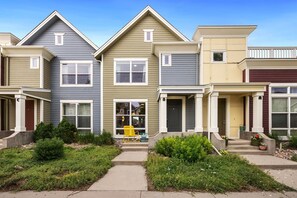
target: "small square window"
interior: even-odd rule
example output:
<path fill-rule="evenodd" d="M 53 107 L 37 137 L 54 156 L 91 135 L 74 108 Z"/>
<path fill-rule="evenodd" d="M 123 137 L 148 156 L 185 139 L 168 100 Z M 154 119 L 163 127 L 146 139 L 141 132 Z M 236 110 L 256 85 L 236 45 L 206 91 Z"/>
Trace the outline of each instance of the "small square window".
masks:
<path fill-rule="evenodd" d="M 144 42 L 153 42 L 153 31 L 155 30 L 151 29 L 145 29 L 143 30 L 144 32 Z"/>
<path fill-rule="evenodd" d="M 55 45 L 63 45 L 64 39 L 64 33 L 55 33 Z"/>
<path fill-rule="evenodd" d="M 218 52 L 212 52 L 212 62 L 225 62 L 225 52 L 221 52 L 217 51 Z"/>
<path fill-rule="evenodd" d="M 162 66 L 171 66 L 172 65 L 171 54 L 162 54 Z"/>
<path fill-rule="evenodd" d="M 39 68 L 40 60 L 39 62 L 39 57 L 31 57 L 30 60 L 30 69 L 38 69 Z"/>

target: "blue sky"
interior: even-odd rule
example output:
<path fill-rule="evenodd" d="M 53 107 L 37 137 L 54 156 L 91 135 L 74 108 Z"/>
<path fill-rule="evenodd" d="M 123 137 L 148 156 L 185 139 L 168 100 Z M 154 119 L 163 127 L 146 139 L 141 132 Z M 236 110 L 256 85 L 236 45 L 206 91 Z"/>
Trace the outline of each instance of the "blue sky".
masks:
<path fill-rule="evenodd" d="M 57 10 L 67 19 L 95 43 L 100 46 L 121 28 L 147 5 L 151 6 L 186 36 L 191 39 L 194 32 L 198 25 L 241 25 L 248 24 L 259 25 L 249 38 L 249 46 L 297 46 L 297 0 L 211 0 L 139 0 L 79 0 L 3 0 L 1 2 L 0 23 L 0 32 L 11 32 L 17 36 L 22 38 L 54 10 Z"/>

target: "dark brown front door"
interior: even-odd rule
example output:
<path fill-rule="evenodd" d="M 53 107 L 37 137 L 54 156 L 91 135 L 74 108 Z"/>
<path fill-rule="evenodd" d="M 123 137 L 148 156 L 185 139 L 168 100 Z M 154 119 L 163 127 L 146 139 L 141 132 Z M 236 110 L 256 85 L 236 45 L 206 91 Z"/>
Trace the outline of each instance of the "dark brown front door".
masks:
<path fill-rule="evenodd" d="M 34 100 L 26 100 L 25 107 L 25 124 L 26 130 L 34 130 Z"/>
<path fill-rule="evenodd" d="M 182 100 L 180 99 L 168 99 L 167 102 L 167 120 L 168 132 L 181 132 L 182 130 Z"/>
<path fill-rule="evenodd" d="M 221 136 L 225 136 L 226 134 L 226 99 L 224 98 L 219 98 L 218 103 L 218 121 L 219 133 Z"/>

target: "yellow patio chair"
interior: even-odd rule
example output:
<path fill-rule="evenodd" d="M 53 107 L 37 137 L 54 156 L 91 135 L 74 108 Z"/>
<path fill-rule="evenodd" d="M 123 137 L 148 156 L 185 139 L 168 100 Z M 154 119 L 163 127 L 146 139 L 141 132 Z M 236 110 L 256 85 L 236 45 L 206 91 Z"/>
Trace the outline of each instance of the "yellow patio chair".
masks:
<path fill-rule="evenodd" d="M 127 126 L 124 126 L 124 140 L 128 140 L 127 141 L 131 140 L 135 140 L 140 139 L 136 137 L 138 136 L 135 131 L 134 126 L 129 125 L 125 125 Z"/>

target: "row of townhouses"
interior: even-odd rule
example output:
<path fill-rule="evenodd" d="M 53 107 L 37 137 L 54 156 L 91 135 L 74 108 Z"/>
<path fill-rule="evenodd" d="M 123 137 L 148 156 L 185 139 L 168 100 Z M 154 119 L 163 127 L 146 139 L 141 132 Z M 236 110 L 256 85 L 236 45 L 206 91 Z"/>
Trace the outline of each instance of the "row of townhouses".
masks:
<path fill-rule="evenodd" d="M 0 33 L 1 50 L 0 125 L 1 131 L 32 131 L 39 122 L 58 124 L 63 117 L 75 124 L 79 130 L 100 133 L 103 129 L 114 134 L 115 139 L 123 137 L 125 125 L 133 125 L 136 131 L 153 136 L 159 133 L 182 132 L 207 132 L 238 139 L 241 130 L 256 132 L 276 133 L 280 136 L 297 135 L 297 64 L 296 47 L 247 47 L 248 36 L 257 28 L 253 25 L 198 26 L 191 41 L 153 9 L 149 5 L 99 48 L 89 39 L 59 13 L 55 10 L 21 40 L 10 33 Z"/>

